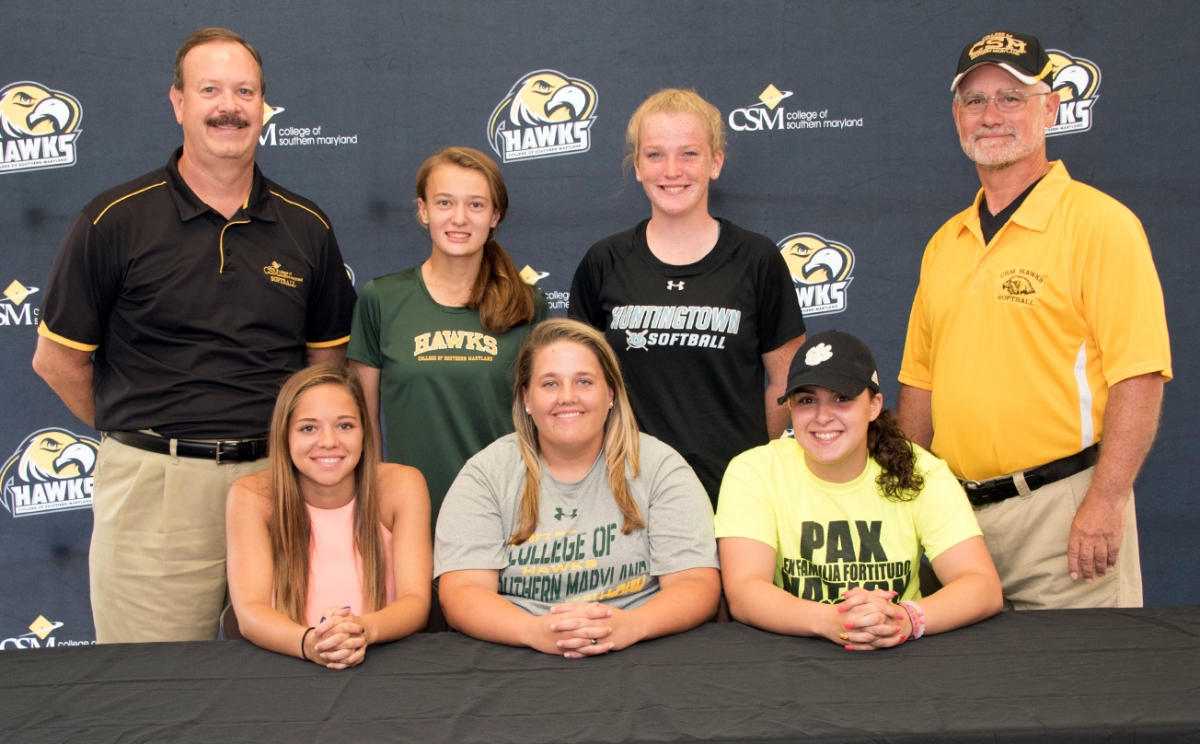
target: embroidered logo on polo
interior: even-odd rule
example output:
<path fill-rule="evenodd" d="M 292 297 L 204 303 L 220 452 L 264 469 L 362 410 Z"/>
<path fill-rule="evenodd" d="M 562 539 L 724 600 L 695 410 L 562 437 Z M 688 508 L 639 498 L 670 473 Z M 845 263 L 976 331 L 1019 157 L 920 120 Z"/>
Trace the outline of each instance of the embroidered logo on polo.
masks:
<path fill-rule="evenodd" d="M 800 557 L 784 557 L 781 572 L 783 588 L 795 596 L 813 601 L 828 603 L 840 602 L 843 591 L 858 587 L 869 591 L 877 589 L 895 591 L 899 597 L 905 593 L 911 574 L 912 560 L 889 561 L 883 546 L 881 521 L 862 521 L 834 520 L 826 523 L 804 520 L 801 524 Z"/>
<path fill-rule="evenodd" d="M 0 160 L 0 173 L 73 166 L 76 162 L 75 142 L 81 133 L 79 127 L 82 116 L 82 108 L 78 100 L 70 94 L 52 89 L 34 81 L 22 81 L 9 84 L 0 90 L 0 141 L 3 156 Z"/>
<path fill-rule="evenodd" d="M 1037 290 L 1044 282 L 1044 278 L 1036 272 L 1026 269 L 1013 268 L 1001 272 L 999 290 L 997 296 L 998 300 L 1029 306 L 1035 305 Z"/>
<path fill-rule="evenodd" d="M 816 316 L 843 312 L 847 305 L 847 292 L 856 263 L 853 251 L 842 243 L 826 239 L 814 233 L 801 232 L 788 236 L 777 244 L 786 262 L 794 284 L 796 295 L 804 316 Z"/>
<path fill-rule="evenodd" d="M 544 69 L 528 73 L 518 80 L 492 113 L 488 125 L 488 139 L 493 149 L 504 163 L 587 152 L 590 148 L 590 129 L 596 117 L 597 93 L 592 85 L 584 80 L 573 78 L 554 70 Z"/>
<path fill-rule="evenodd" d="M 0 326 L 36 326 L 39 321 L 39 308 L 33 306 L 32 301 L 28 301 L 29 297 L 40 290 L 36 287 L 27 287 L 19 281 L 14 279 L 3 291 L 3 297 L 0 301 Z"/>
<path fill-rule="evenodd" d="M 92 507 L 93 476 L 98 450 L 98 441 L 55 427 L 38 430 L 26 438 L 0 470 L 0 503 L 15 517 Z"/>
<path fill-rule="evenodd" d="M 263 268 L 263 272 L 269 277 L 271 282 L 294 288 L 304 281 L 302 277 L 297 276 L 288 271 L 283 269 L 281 263 L 274 261 L 269 265 Z"/>
<path fill-rule="evenodd" d="M 651 305 L 627 305 L 612 308 L 610 329 L 626 331 L 627 349 L 637 349 L 648 350 L 652 347 L 679 346 L 724 349 L 727 336 L 737 336 L 742 314 L 740 310 L 721 307 L 674 305 L 669 306 Z M 667 332 L 656 332 L 661 329 Z"/>
<path fill-rule="evenodd" d="M 419 361 L 481 361 L 490 362 L 498 352 L 498 343 L 495 337 L 480 332 L 453 330 L 441 330 L 433 332 L 424 333 L 414 337 L 414 356 L 419 357 Z M 464 353 L 453 353 L 456 349 Z M 477 352 L 470 355 L 464 352 Z"/>
<path fill-rule="evenodd" d="M 520 596 L 547 603 L 601 601 L 635 593 L 644 589 L 650 577 L 647 561 L 640 560 L 625 564 L 601 566 L 601 561 L 611 556 L 615 542 L 624 538 L 615 522 L 589 529 L 585 528 L 536 533 L 525 543 L 510 547 L 507 552 L 509 566 L 500 573 L 499 593 L 503 595 Z"/>
<path fill-rule="evenodd" d="M 1098 90 L 1101 80 L 1100 68 L 1090 60 L 1074 57 L 1060 50 L 1047 50 L 1052 66 L 1051 88 L 1060 96 L 1060 102 L 1054 125 L 1046 129 L 1046 135 L 1050 136 L 1088 131 L 1092 125 L 1092 109 L 1098 98 Z"/>

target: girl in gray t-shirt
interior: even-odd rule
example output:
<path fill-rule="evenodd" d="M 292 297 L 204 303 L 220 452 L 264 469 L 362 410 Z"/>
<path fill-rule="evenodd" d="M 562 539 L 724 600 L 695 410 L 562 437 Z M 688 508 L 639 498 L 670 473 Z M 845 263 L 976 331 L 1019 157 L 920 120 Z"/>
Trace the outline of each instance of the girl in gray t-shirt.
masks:
<path fill-rule="evenodd" d="M 639 640 L 690 630 L 713 615 L 720 595 L 711 505 L 698 479 L 680 455 L 657 439 L 638 433 L 615 356 L 600 333 L 574 320 L 552 319 L 535 326 L 517 360 L 513 415 L 516 433 L 501 438 L 469 460 L 449 490 L 436 526 L 435 570 L 443 609 L 451 626 L 475 638 L 576 657 L 623 649 Z"/>

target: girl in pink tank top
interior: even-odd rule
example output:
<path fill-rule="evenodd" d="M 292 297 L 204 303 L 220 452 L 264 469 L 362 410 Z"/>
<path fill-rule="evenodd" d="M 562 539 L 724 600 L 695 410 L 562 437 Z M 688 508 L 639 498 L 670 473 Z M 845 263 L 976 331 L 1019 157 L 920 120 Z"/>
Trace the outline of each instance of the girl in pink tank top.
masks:
<path fill-rule="evenodd" d="M 352 370 L 326 363 L 298 372 L 284 384 L 277 400 L 270 433 L 270 467 L 266 471 L 239 479 L 231 488 L 227 506 L 227 567 L 231 597 L 242 635 L 259 646 L 338 670 L 361 663 L 370 644 L 400 639 L 422 628 L 428 620 L 433 559 L 428 528 L 430 504 L 423 476 L 415 468 L 380 462 L 361 384 Z"/>

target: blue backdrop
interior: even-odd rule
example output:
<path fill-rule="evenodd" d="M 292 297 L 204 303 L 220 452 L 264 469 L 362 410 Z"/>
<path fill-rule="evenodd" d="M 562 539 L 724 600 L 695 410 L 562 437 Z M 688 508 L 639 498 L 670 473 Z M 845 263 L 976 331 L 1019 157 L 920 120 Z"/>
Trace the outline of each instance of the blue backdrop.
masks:
<path fill-rule="evenodd" d="M 797 286 L 812 332 L 835 327 L 857 333 L 876 351 L 890 405 L 924 243 L 945 220 L 971 203 L 978 177 L 959 149 L 950 114 L 949 84 L 962 45 L 1000 27 L 1034 33 L 1055 53 L 1057 85 L 1070 93 L 1048 148 L 1079 179 L 1113 195 L 1141 217 L 1150 240 L 1165 292 L 1176 380 L 1167 386 L 1162 431 L 1136 488 L 1147 604 L 1194 603 L 1200 595 L 1200 578 L 1187 557 L 1200 547 L 1200 512 L 1193 507 L 1186 447 L 1187 421 L 1197 413 L 1195 332 L 1200 302 L 1191 283 L 1196 256 L 1188 226 L 1197 217 L 1195 56 L 1192 30 L 1200 26 L 1200 5 L 1184 2 L 1009 2 L 1001 5 L 952 2 L 505 2 L 428 3 L 361 0 L 335 4 L 46 0 L 4 12 L 5 42 L 0 48 L 0 370 L 5 382 L 0 401 L 0 647 L 89 642 L 93 637 L 88 599 L 87 550 L 91 526 L 89 465 L 85 453 L 59 471 L 38 466 L 67 446 L 99 437 L 71 415 L 30 368 L 43 289 L 61 239 L 77 211 L 98 192 L 162 165 L 182 139 L 167 98 L 176 47 L 197 27 L 220 25 L 242 33 L 264 56 L 270 116 L 257 159 L 269 177 L 315 200 L 331 217 L 355 284 L 418 263 L 429 254 L 428 238 L 412 217 L 416 167 L 439 146 L 461 144 L 495 152 L 508 184 L 512 207 L 498 235 L 520 268 L 528 266 L 562 315 L 574 268 L 590 244 L 649 215 L 640 187 L 621 166 L 625 121 L 645 95 L 665 86 L 693 87 L 720 108 L 731 128 L 727 164 L 712 193 L 712 212 L 777 240 L 790 253 L 833 244 L 845 259 L 839 276 Z M 513 125 L 504 103 L 529 74 L 546 70 L 592 94 L 591 104 L 564 108 L 560 120 Z M 22 128 L 9 107 L 41 107 L 37 126 Z"/>

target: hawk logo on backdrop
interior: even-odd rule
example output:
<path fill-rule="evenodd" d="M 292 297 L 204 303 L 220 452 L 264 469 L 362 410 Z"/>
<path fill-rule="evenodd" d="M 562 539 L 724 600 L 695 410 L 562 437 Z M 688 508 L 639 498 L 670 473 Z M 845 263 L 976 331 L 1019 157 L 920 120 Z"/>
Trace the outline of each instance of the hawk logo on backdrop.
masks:
<path fill-rule="evenodd" d="M 86 508 L 90 508 L 92 503 L 93 477 L 98 451 L 98 441 L 63 429 L 52 427 L 39 430 L 28 436 L 16 450 L 0 471 L 0 502 L 15 517 Z"/>
<path fill-rule="evenodd" d="M 264 112 L 263 127 L 259 140 L 260 146 L 277 146 L 354 145 L 358 143 L 356 134 L 347 136 L 343 135 L 330 135 L 323 132 L 323 126 L 285 126 L 277 129 L 277 123 L 270 120 L 276 116 L 284 112 L 285 108 L 271 106 L 264 101 Z"/>
<path fill-rule="evenodd" d="M 40 614 L 28 627 L 29 632 L 21 635 L 0 640 L 0 650 L 13 649 L 46 648 L 61 646 L 94 645 L 95 641 L 59 640 L 52 635 L 55 631 L 63 627 L 65 623 L 58 621 L 51 621 Z"/>
<path fill-rule="evenodd" d="M 40 309 L 33 306 L 32 302 L 26 302 L 30 296 L 39 291 L 37 287 L 27 287 L 17 280 L 13 280 L 3 292 L 3 299 L 0 299 L 0 326 L 36 326 L 39 320 Z"/>
<path fill-rule="evenodd" d="M 1047 50 L 1052 66 L 1052 89 L 1060 95 L 1060 103 L 1055 124 L 1045 131 L 1048 136 L 1087 131 L 1092 127 L 1092 109 L 1098 98 L 1098 90 L 1101 80 L 1100 68 L 1089 60 L 1074 57 L 1059 50 Z"/>
<path fill-rule="evenodd" d="M 572 78 L 558 71 L 545 69 L 528 73 L 515 83 L 507 95 L 493 111 L 488 124 L 488 137 L 493 149 L 504 163 L 586 152 L 590 149 L 590 129 L 595 119 L 597 96 L 595 88 L 584 80 Z"/>
<path fill-rule="evenodd" d="M 824 129 L 842 129 L 863 126 L 863 118 L 829 118 L 829 109 L 817 110 L 787 110 L 781 103 L 793 95 L 793 91 L 782 91 L 773 84 L 769 84 L 758 97 L 760 102 L 730 111 L 727 121 L 732 130 L 739 132 L 754 131 Z"/>
<path fill-rule="evenodd" d="M 812 233 L 796 233 L 785 238 L 777 244 L 788 266 L 795 287 L 797 298 L 804 316 L 812 316 L 839 313 L 845 310 L 847 302 L 846 292 L 853 279 L 852 273 L 855 267 L 854 252 L 847 246 Z"/>
<path fill-rule="evenodd" d="M 3 146 L 3 157 L 0 163 L 0 173 L 73 166 L 76 162 L 75 142 L 81 132 L 79 126 L 82 116 L 82 108 L 77 98 L 64 92 L 53 90 L 37 82 L 23 81 L 7 84 L 0 92 L 0 141 Z"/>

